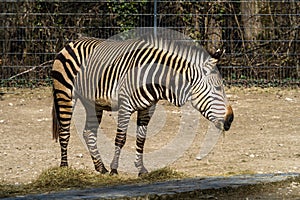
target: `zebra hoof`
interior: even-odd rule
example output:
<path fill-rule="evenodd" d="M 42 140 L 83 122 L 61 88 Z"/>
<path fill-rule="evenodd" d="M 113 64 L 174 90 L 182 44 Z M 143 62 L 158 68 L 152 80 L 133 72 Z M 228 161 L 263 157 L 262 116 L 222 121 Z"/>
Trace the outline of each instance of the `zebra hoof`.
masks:
<path fill-rule="evenodd" d="M 98 171 L 102 174 L 105 174 L 109 171 L 104 167 L 103 166 L 101 170 Z"/>
<path fill-rule="evenodd" d="M 117 169 L 111 169 L 110 175 L 112 176 L 113 175 L 118 175 L 118 173 Z"/>
<path fill-rule="evenodd" d="M 94 167 L 96 168 L 94 169 L 102 174 L 105 174 L 109 171 L 104 167 L 106 166 L 102 165 L 98 167 Z"/>
<path fill-rule="evenodd" d="M 148 174 L 148 170 L 146 169 L 141 170 L 138 174 L 138 177 L 141 177 L 147 174 Z"/>
<path fill-rule="evenodd" d="M 138 177 L 142 177 L 148 174 L 148 172 L 144 173 L 146 172 L 140 173 L 142 172 L 138 173 Z"/>
<path fill-rule="evenodd" d="M 102 174 L 105 174 L 109 172 L 104 166 L 103 169 L 101 171 Z"/>

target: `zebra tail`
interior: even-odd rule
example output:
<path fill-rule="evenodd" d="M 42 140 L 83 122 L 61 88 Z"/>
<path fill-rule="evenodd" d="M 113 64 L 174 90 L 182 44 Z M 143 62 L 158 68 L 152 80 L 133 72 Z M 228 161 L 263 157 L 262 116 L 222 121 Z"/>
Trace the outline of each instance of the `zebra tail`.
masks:
<path fill-rule="evenodd" d="M 53 139 L 55 139 L 57 143 L 58 140 L 59 134 L 59 129 L 60 125 L 58 121 L 56 109 L 55 102 L 53 103 L 52 114 L 52 129 Z"/>

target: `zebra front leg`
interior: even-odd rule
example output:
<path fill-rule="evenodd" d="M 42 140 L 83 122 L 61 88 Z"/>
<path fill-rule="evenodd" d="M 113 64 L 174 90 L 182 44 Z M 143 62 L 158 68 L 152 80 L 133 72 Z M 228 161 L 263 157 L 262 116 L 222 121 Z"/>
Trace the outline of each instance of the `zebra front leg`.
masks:
<path fill-rule="evenodd" d="M 121 154 L 121 150 L 125 144 L 126 140 L 126 137 L 127 129 L 130 117 L 132 112 L 125 111 L 121 110 L 119 110 L 118 115 L 118 124 L 117 133 L 115 139 L 115 150 L 114 157 L 110 165 L 111 169 L 110 175 L 118 174 L 117 168 L 118 169 L 120 154 Z"/>
<path fill-rule="evenodd" d="M 115 140 L 115 152 L 114 157 L 110 165 L 111 169 L 110 175 L 118 174 L 118 171 L 117 171 L 119 163 L 119 159 L 121 151 L 121 150 L 125 144 L 126 140 L 126 132 L 122 132 L 124 131 L 118 129 Z"/>
<path fill-rule="evenodd" d="M 137 168 L 139 172 L 138 176 L 148 173 L 148 170 L 144 167 L 143 160 L 143 156 L 144 146 L 146 139 L 147 131 L 147 127 L 151 118 L 152 117 L 155 110 L 155 103 L 154 105 L 145 110 L 138 111 L 137 122 L 137 130 L 136 149 L 136 156 L 135 165 Z"/>
<path fill-rule="evenodd" d="M 136 154 L 135 165 L 139 171 L 138 176 L 140 176 L 149 172 L 148 171 L 144 166 L 143 161 L 143 153 L 144 145 L 146 138 L 147 126 L 138 126 L 137 129 L 136 147 Z"/>

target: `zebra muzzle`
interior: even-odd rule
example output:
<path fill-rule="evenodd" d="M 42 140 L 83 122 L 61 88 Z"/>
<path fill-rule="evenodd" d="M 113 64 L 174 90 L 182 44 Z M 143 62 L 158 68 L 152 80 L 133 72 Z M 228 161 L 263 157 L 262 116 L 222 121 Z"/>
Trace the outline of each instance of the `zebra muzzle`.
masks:
<path fill-rule="evenodd" d="M 208 130 L 201 145 L 200 151 L 197 157 L 196 158 L 197 160 L 201 160 L 202 159 L 210 153 L 218 141 L 219 138 L 221 134 L 225 132 L 223 131 L 228 131 L 230 128 L 234 118 L 234 116 L 232 108 L 229 104 L 226 108 L 226 113 L 224 118 L 224 122 L 223 120 L 219 121 L 211 122 L 210 123 Z"/>
<path fill-rule="evenodd" d="M 234 116 L 233 111 L 231 105 L 228 105 L 226 109 L 226 112 L 224 120 L 224 130 L 227 131 L 229 130 L 234 119 Z"/>

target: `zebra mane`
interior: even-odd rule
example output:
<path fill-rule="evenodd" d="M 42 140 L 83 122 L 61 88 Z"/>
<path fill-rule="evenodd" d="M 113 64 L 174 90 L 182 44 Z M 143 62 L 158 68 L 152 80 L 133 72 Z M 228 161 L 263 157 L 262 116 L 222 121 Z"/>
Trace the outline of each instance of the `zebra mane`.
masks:
<path fill-rule="evenodd" d="M 172 35 L 168 34 L 162 34 L 160 35 L 148 34 L 140 39 L 144 41 L 155 48 L 174 54 L 187 60 L 189 63 L 194 64 L 197 66 L 202 66 L 202 63 L 212 58 L 208 52 L 200 45 L 195 42 L 189 38 L 180 33 L 171 31 Z"/>

